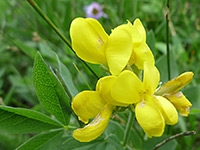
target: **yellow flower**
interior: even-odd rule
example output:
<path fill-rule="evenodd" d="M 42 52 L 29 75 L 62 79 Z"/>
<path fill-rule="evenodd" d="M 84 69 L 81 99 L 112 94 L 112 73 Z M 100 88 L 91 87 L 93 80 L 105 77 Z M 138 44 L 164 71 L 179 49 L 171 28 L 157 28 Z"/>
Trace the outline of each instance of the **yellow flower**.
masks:
<path fill-rule="evenodd" d="M 156 136 L 160 136 L 164 133 L 165 124 L 172 125 L 176 124 L 178 120 L 178 114 L 175 108 L 171 102 L 170 102 L 165 98 L 161 96 L 155 96 L 154 94 L 160 79 L 160 75 L 156 67 L 150 63 L 148 62 L 144 62 L 144 66 L 143 83 L 133 72 L 126 70 L 124 71 L 117 77 L 112 86 L 111 93 L 112 99 L 119 103 L 131 104 L 135 104 L 135 110 L 136 118 L 138 122 L 145 132 L 149 137 Z"/>
<path fill-rule="evenodd" d="M 190 111 L 190 107 L 192 107 L 192 105 L 188 100 L 183 94 L 182 92 L 179 92 L 179 90 L 186 86 L 189 82 L 190 83 L 193 77 L 193 72 L 186 72 L 175 78 L 172 80 L 167 82 L 157 90 L 156 95 L 161 95 L 168 99 L 179 111 L 181 113 L 179 114 L 187 117 Z"/>
<path fill-rule="evenodd" d="M 154 58 L 152 53 L 146 43 L 146 33 L 144 28 L 142 24 L 139 19 L 135 20 L 133 25 L 129 22 L 126 24 L 121 25 L 112 30 L 112 33 L 109 35 L 106 33 L 101 25 L 97 20 L 90 18 L 76 18 L 72 23 L 70 29 L 70 34 L 72 42 L 72 47 L 76 53 L 78 57 L 79 57 L 85 61 L 96 64 L 101 64 L 109 68 L 109 70 L 113 75 L 117 75 L 125 68 L 127 64 L 131 65 L 135 64 L 139 69 L 143 69 L 143 65 L 144 61 L 148 61 L 154 64 Z"/>
<path fill-rule="evenodd" d="M 111 114 L 112 114 L 113 106 L 108 104 L 106 104 L 101 110 L 98 115 L 94 118 L 94 120 L 83 128 L 76 129 L 73 133 L 73 137 L 81 142 L 88 142 L 95 139 L 103 133 L 107 126 L 109 122 Z"/>
<path fill-rule="evenodd" d="M 184 115 L 188 115 L 188 108 L 191 107 L 191 104 L 179 90 L 182 88 L 192 80 L 193 73 L 188 72 L 181 75 L 179 77 L 167 82 L 155 93 L 158 84 L 160 80 L 160 76 L 159 72 L 155 66 L 151 63 L 147 61 L 144 64 L 143 83 L 136 75 L 136 74 L 128 70 L 123 71 L 117 76 L 107 76 L 102 78 L 98 80 L 96 87 L 96 91 L 84 91 L 80 93 L 73 99 L 72 104 L 72 108 L 79 117 L 79 119 L 85 123 L 88 123 L 88 120 L 94 118 L 94 120 L 82 129 L 78 129 L 74 131 L 73 136 L 76 139 L 82 142 L 87 142 L 93 140 L 102 134 L 106 128 L 108 124 L 110 117 L 115 106 L 121 106 L 125 107 L 131 104 L 135 104 L 135 110 L 136 118 L 138 122 L 145 132 L 149 137 L 156 136 L 160 136 L 164 133 L 165 124 L 172 125 L 176 124 L 178 120 L 178 114 L 176 108 L 180 111 L 180 114 Z"/>
<path fill-rule="evenodd" d="M 110 94 L 110 90 L 114 81 L 116 77 L 112 76 L 107 76 L 98 80 L 96 87 L 96 91 L 84 91 L 75 96 L 75 97 L 72 101 L 72 108 L 75 113 L 79 118 L 79 120 L 83 121 L 86 125 L 90 119 L 94 118 L 94 120 L 83 128 L 78 129 L 73 132 L 73 137 L 78 140 L 82 142 L 88 142 L 95 139 L 103 133 L 107 126 L 111 115 L 113 110 L 116 106 L 112 105 L 112 100 L 110 100 L 111 96 Z M 111 103 L 108 103 L 108 98 L 109 100 Z M 126 104 L 123 106 L 127 106 Z M 121 103 L 118 104 L 122 105 Z"/>

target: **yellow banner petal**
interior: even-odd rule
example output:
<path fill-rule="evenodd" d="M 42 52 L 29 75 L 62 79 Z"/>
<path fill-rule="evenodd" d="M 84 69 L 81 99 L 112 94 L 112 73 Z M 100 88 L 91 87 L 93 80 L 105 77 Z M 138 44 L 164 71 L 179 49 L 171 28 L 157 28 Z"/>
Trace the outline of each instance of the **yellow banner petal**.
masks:
<path fill-rule="evenodd" d="M 107 61 L 111 74 L 116 75 L 117 75 L 124 69 L 128 62 L 131 56 L 132 50 L 132 43 L 133 45 L 132 38 L 132 26 L 129 22 L 128 24 L 122 25 L 114 29 L 109 37 L 108 42 L 106 46 L 106 55 Z"/>
<path fill-rule="evenodd" d="M 166 123 L 166 124 L 171 125 L 173 125 L 177 123 L 178 121 L 178 114 L 176 110 L 176 109 L 171 102 L 170 102 L 165 98 L 161 96 L 156 96 L 157 100 L 158 100 L 161 107 L 161 110 L 163 111 L 161 111 L 165 119 Z"/>
<path fill-rule="evenodd" d="M 154 94 L 155 91 L 157 87 L 160 80 L 160 74 L 158 70 L 152 63 L 148 62 L 144 62 L 144 70 L 143 85 L 146 92 L 147 93 L 151 95 Z"/>
<path fill-rule="evenodd" d="M 79 116 L 79 120 L 84 121 L 82 122 L 87 123 L 89 119 L 94 118 L 101 110 L 104 107 L 105 103 L 101 97 L 100 98 L 99 92 L 95 91 L 84 91 L 75 96 L 75 97 L 72 101 L 72 108 L 76 115 Z"/>
<path fill-rule="evenodd" d="M 184 116 L 188 116 L 188 115 L 190 111 L 190 107 L 192 107 L 192 105 L 189 101 L 183 94 L 182 92 L 177 92 L 175 93 L 174 93 L 166 95 L 165 96 L 168 100 L 172 102 L 172 104 L 177 108 L 175 109 L 179 110 L 180 115 Z"/>
<path fill-rule="evenodd" d="M 153 136 L 157 137 L 162 136 L 162 135 L 164 131 L 165 125 L 165 121 L 163 116 L 158 107 L 155 106 L 157 105 L 152 103 L 154 100 L 154 98 L 152 96 L 148 96 L 146 95 L 144 100 L 137 104 L 135 108 L 135 112 L 136 118 L 138 122 L 144 131 L 147 135 L 147 136 L 151 138 Z"/>
<path fill-rule="evenodd" d="M 109 122 L 114 106 L 106 104 L 102 110 L 94 119 L 91 123 L 87 125 L 83 128 L 80 128 L 74 131 L 73 133 L 73 137 L 81 142 L 88 142 L 95 139 L 101 135 L 103 133 L 107 126 Z"/>
<path fill-rule="evenodd" d="M 142 97 L 143 91 L 142 87 L 142 83 L 140 79 L 132 72 L 127 70 L 125 70 L 118 76 L 113 84 L 111 91 L 111 96 L 112 94 L 113 99 L 121 103 L 130 104 L 136 103 L 140 101 Z"/>
<path fill-rule="evenodd" d="M 83 19 L 85 18 L 77 18 L 73 20 L 70 29 L 70 35 L 72 42 L 72 47 L 75 52 L 76 52 L 77 56 L 84 60 L 85 61 L 96 64 L 100 64 L 107 65 L 106 57 L 105 56 L 105 46 L 108 39 L 108 35 L 107 34 L 104 30 L 100 23 L 95 19 L 89 18 Z"/>
<path fill-rule="evenodd" d="M 143 26 L 141 21 L 139 21 L 141 20 L 137 18 L 134 22 L 133 25 L 133 27 L 137 29 L 142 37 L 143 37 L 143 41 L 146 42 L 146 32 Z"/>
<path fill-rule="evenodd" d="M 139 69 L 143 70 L 144 68 L 144 62 L 146 61 L 152 63 L 154 66 L 155 62 L 154 57 L 151 51 L 146 43 L 143 43 L 138 46 L 137 47 L 133 45 L 133 49 L 131 57 L 129 61 L 129 63 L 130 65 L 135 64 Z"/>
<path fill-rule="evenodd" d="M 138 19 L 137 18 L 134 22 L 133 29 L 133 33 L 132 38 L 133 36 L 133 42 L 132 53 L 131 57 L 129 61 L 129 65 L 135 64 L 138 68 L 143 70 L 144 68 L 144 62 L 147 61 L 152 63 L 155 64 L 154 56 L 153 55 L 151 51 L 146 43 L 146 32 L 140 20 Z"/>
<path fill-rule="evenodd" d="M 178 77 L 171 80 L 167 82 L 163 85 L 158 90 L 155 94 L 157 95 L 161 95 L 173 93 L 177 92 L 191 82 L 192 79 L 194 74 L 192 73 L 194 72 L 187 72 L 183 73 L 179 76 Z"/>

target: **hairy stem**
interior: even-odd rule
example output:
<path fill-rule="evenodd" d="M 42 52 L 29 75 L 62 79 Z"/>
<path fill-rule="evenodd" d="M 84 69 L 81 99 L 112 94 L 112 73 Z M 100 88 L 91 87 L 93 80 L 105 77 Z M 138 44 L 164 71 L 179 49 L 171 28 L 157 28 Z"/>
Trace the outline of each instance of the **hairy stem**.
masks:
<path fill-rule="evenodd" d="M 49 25 L 57 34 L 67 45 L 70 49 L 72 51 L 75 53 L 75 52 L 72 48 L 71 44 L 70 43 L 65 37 L 58 29 L 53 23 L 44 13 L 34 1 L 35 0 L 27 0 L 29 3 L 39 14 Z M 99 79 L 98 75 L 94 72 L 86 62 L 79 58 L 84 64 L 92 73 L 97 79 Z"/>

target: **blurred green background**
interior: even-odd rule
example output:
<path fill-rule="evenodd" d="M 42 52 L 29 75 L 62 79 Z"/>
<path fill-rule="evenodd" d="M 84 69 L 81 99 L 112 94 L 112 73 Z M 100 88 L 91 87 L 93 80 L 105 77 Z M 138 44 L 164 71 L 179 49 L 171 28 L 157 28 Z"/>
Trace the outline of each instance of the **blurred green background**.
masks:
<path fill-rule="evenodd" d="M 32 81 L 32 69 L 34 61 L 35 52 L 40 51 L 46 62 L 54 68 L 58 70 L 66 83 L 74 87 L 73 93 L 74 95 L 83 90 L 88 88 L 80 75 L 72 64 L 76 64 L 82 74 L 91 87 L 94 88 L 97 80 L 79 59 L 70 50 L 67 46 L 30 5 L 26 0 L 0 0 L 0 103 L 11 106 L 29 108 L 44 112 L 40 105 L 36 96 Z M 194 77 L 192 81 L 183 91 L 186 96 L 193 104 L 189 117 L 180 117 L 178 125 L 168 128 L 168 134 L 173 135 L 180 132 L 191 130 L 197 131 L 197 134 L 189 137 L 180 138 L 175 141 L 174 149 L 200 149 L 200 137 L 199 133 L 200 125 L 200 37 L 200 0 L 175 0 L 170 2 L 170 19 L 169 26 L 170 32 L 171 76 L 175 77 L 186 71 L 190 71 L 194 72 Z M 164 84 L 168 79 L 167 73 L 166 44 L 166 22 L 165 18 L 166 12 L 166 0 L 108 0 L 98 0 L 102 7 L 108 18 L 100 18 L 99 20 L 109 35 L 112 29 L 119 25 L 127 22 L 128 19 L 132 23 L 136 18 L 140 18 L 147 32 L 147 42 L 155 57 L 157 66 L 161 74 L 161 80 Z M 88 0 L 34 0 L 65 36 L 70 40 L 69 33 L 70 24 L 73 19 L 77 17 L 85 17 L 84 7 L 94 1 Z M 0 131 L 0 149 L 4 150 L 14 149 L 33 135 L 13 135 Z M 95 71 L 99 77 L 104 75 L 98 65 L 90 65 Z M 153 142 L 153 137 L 146 145 Z M 140 133 L 143 130 L 139 129 Z"/>

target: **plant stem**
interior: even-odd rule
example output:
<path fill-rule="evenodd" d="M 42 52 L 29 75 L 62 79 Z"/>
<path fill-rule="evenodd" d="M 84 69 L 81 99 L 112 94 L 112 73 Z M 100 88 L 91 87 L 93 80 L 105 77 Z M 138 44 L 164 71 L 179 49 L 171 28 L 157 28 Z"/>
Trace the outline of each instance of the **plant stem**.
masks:
<path fill-rule="evenodd" d="M 44 13 L 39 7 L 33 0 L 27 0 L 29 3 L 39 14 L 50 26 L 57 34 L 67 45 L 70 49 L 71 51 L 75 53 L 75 52 L 72 48 L 71 44 L 70 43 L 65 37 L 58 29 L 53 23 Z M 86 66 L 92 73 L 98 80 L 99 78 L 96 73 L 92 70 L 86 62 L 79 58 Z"/>
<path fill-rule="evenodd" d="M 168 80 L 172 79 L 171 78 L 170 63 L 170 57 L 169 42 L 169 0 L 167 0 L 167 6 L 166 21 L 166 40 L 167 54 L 167 61 L 168 75 Z"/>
<path fill-rule="evenodd" d="M 88 87 L 90 91 L 91 89 L 92 91 L 92 89 L 89 84 L 88 84 L 86 80 L 78 68 L 74 62 L 73 64 L 74 66 L 80 75 L 83 80 Z"/>
<path fill-rule="evenodd" d="M 68 46 L 74 53 L 74 50 L 72 48 L 70 43 L 58 29 L 53 23 L 44 13 L 39 7 L 33 0 L 27 0 L 31 5 L 40 15 L 52 28 L 58 35 Z"/>
<path fill-rule="evenodd" d="M 123 145 L 125 148 L 128 141 L 128 139 L 130 132 L 130 131 L 133 121 L 134 117 L 134 113 L 132 109 L 130 109 L 129 116 L 126 128 L 125 127 L 125 131 L 123 141 Z"/>
<path fill-rule="evenodd" d="M 160 147 L 173 139 L 177 138 L 178 137 L 191 135 L 196 134 L 196 131 L 185 131 L 187 132 L 179 133 L 168 138 L 155 146 L 153 150 L 155 150 L 159 148 Z"/>

